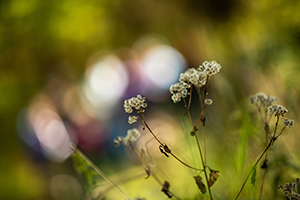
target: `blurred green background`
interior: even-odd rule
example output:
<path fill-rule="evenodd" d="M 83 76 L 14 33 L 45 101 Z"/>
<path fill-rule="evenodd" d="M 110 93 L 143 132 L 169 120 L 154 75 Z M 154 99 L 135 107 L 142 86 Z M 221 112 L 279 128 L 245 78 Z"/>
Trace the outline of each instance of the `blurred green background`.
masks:
<path fill-rule="evenodd" d="M 208 164 L 221 171 L 220 177 L 213 189 L 217 199 L 229 199 L 233 197 L 242 181 L 244 175 L 262 150 L 264 145 L 263 128 L 255 114 L 255 109 L 248 105 L 248 96 L 260 91 L 277 96 L 280 103 L 290 110 L 289 117 L 295 120 L 295 127 L 287 132 L 278 142 L 272 151 L 270 161 L 272 166 L 267 175 L 264 199 L 285 199 L 277 190 L 277 183 L 291 182 L 300 175 L 299 150 L 299 135 L 300 67 L 300 1 L 267 0 L 257 1 L 243 0 L 214 1 L 196 0 L 187 1 L 173 0 L 158 1 L 96 0 L 85 1 L 73 0 L 50 1 L 26 0 L 9 0 L 0 2 L 0 131 L 1 135 L 0 168 L 0 199 L 61 199 L 92 198 L 83 194 L 86 189 L 86 183 L 82 176 L 77 175 L 68 156 L 68 150 L 56 145 L 55 139 L 61 137 L 59 130 L 71 137 L 62 138 L 63 141 L 73 141 L 109 175 L 118 177 L 119 171 L 139 166 L 137 161 L 120 148 L 114 148 L 112 141 L 116 135 L 125 135 L 128 128 L 127 117 L 123 112 L 122 103 L 124 99 L 141 93 L 149 99 L 149 119 L 161 119 L 165 124 L 153 121 L 165 135 L 169 134 L 168 123 L 176 124 L 178 134 L 182 133 L 181 116 L 183 107 L 172 104 L 166 83 L 173 82 L 172 76 L 169 80 L 158 71 L 151 71 L 152 67 L 145 69 L 142 75 L 140 68 L 152 54 L 148 53 L 156 47 L 161 47 L 173 53 L 166 62 L 178 66 L 173 74 L 177 75 L 187 67 L 196 67 L 204 61 L 215 60 L 222 65 L 221 73 L 213 77 L 210 87 L 210 94 L 215 103 L 207 114 L 208 154 Z M 147 193 L 147 182 L 140 180 L 145 185 L 131 186 L 140 183 L 135 180 L 128 184 L 128 193 L 135 197 L 142 196 L 148 199 L 165 199 L 159 187 L 153 189 L 159 196 L 151 196 L 152 190 Z M 35 135 L 40 124 L 49 123 L 50 115 L 59 126 L 48 127 L 47 132 L 57 132 L 54 136 Z M 188 194 L 189 189 L 179 184 L 175 187 L 183 199 L 193 198 L 195 193 Z M 173 150 L 181 153 L 184 158 L 190 159 L 184 152 L 187 147 L 193 145 L 188 143 L 180 145 L 174 143 Z M 114 71 L 104 71 L 95 67 L 98 61 L 112 63 Z M 259 191 L 249 187 L 242 196 L 246 199 L 256 198 Z M 236 149 L 242 149 L 237 143 L 242 140 L 245 144 L 245 150 L 240 150 L 239 156 L 245 156 L 245 160 L 237 157 Z M 116 100 L 110 107 L 107 103 L 109 95 Z M 245 131 L 250 137 L 245 141 L 239 135 Z M 158 110 L 169 114 L 163 118 L 157 115 Z M 143 76 L 152 72 L 159 80 Z M 110 80 L 114 82 L 102 82 L 101 77 Z M 56 148 L 60 149 L 57 155 L 51 151 Z M 106 89 L 103 83 L 109 83 L 111 87 Z M 184 176 L 184 172 L 177 172 L 179 177 Z M 103 97 L 102 87 L 108 95 Z M 158 151 L 155 142 L 153 152 Z M 107 195 L 107 199 L 119 198 Z M 55 129 L 63 125 L 64 129 Z M 67 152 L 61 157 L 61 151 Z M 53 143 L 42 143 L 49 140 Z"/>

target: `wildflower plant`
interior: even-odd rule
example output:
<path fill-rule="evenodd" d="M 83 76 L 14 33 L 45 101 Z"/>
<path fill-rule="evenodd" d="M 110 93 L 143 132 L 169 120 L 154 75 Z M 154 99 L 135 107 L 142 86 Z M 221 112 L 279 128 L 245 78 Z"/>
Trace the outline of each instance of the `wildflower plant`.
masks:
<path fill-rule="evenodd" d="M 170 86 L 171 99 L 173 103 L 182 104 L 187 112 L 183 115 L 187 117 L 190 125 L 188 137 L 194 138 L 201 162 L 201 166 L 193 166 L 178 156 L 174 154 L 171 146 L 160 139 L 159 135 L 154 132 L 147 120 L 146 115 L 146 110 L 148 105 L 145 98 L 139 94 L 135 97 L 124 100 L 124 110 L 128 115 L 128 123 L 131 124 L 137 123 L 141 125 L 143 130 L 147 130 L 142 134 L 150 134 L 156 142 L 158 151 L 167 158 L 171 157 L 186 167 L 194 173 L 193 178 L 197 187 L 202 194 L 208 193 L 210 200 L 213 200 L 213 194 L 211 188 L 218 179 L 220 172 L 212 168 L 207 161 L 205 131 L 205 114 L 208 108 L 214 103 L 209 94 L 209 84 L 213 76 L 220 72 L 221 65 L 214 61 L 205 61 L 197 68 L 191 68 L 180 74 L 178 82 Z M 247 175 L 235 199 L 238 199 L 247 181 L 252 174 L 251 183 L 255 185 L 256 179 L 256 170 L 258 163 L 262 162 L 261 168 L 262 170 L 262 180 L 260 188 L 259 199 L 261 199 L 268 162 L 267 164 L 270 149 L 287 128 L 293 127 L 294 121 L 287 118 L 288 110 L 283 106 L 275 103 L 278 101 L 276 97 L 260 92 L 250 97 L 250 103 L 256 107 L 262 122 L 265 135 L 265 147 L 261 154 Z M 155 172 L 150 154 L 143 149 L 138 149 L 136 143 L 141 135 L 140 130 L 133 128 L 128 130 L 126 136 L 118 136 L 113 140 L 115 147 L 122 146 L 127 150 L 134 153 L 145 170 L 146 179 L 152 177 L 157 183 L 161 187 L 161 191 L 169 198 L 180 199 L 179 195 L 174 192 L 172 188 L 172 180 L 162 180 Z M 84 156 L 74 144 L 70 145 L 77 155 L 78 155 L 90 166 L 89 170 L 93 169 L 107 181 L 127 199 L 129 199 L 123 191 L 99 169 Z M 299 184 L 299 178 L 296 183 L 291 184 L 279 187 L 289 199 L 299 199 L 296 193 L 295 184 Z M 195 121 L 192 120 L 191 109 L 192 99 L 195 99 L 200 106 L 197 112 L 198 115 Z M 89 171 L 80 170 L 89 175 Z M 191 98 L 194 94 L 198 98 Z M 135 199 L 145 199 L 139 197 Z"/>
<path fill-rule="evenodd" d="M 265 136 L 266 148 L 256 162 L 250 171 L 237 195 L 235 199 L 237 199 L 241 193 L 248 179 L 252 172 L 252 183 L 255 183 L 256 167 L 264 156 L 264 160 L 261 166 L 262 171 L 262 182 L 260 188 L 259 199 L 261 199 L 263 191 L 264 183 L 266 172 L 268 165 L 268 153 L 270 149 L 286 129 L 287 128 L 293 127 L 295 121 L 287 118 L 286 117 L 289 111 L 283 106 L 278 104 L 274 104 L 277 100 L 276 96 L 267 95 L 264 93 L 260 92 L 250 97 L 250 104 L 253 104 L 257 109 L 260 115 L 260 117 L 264 126 Z M 273 130 L 271 130 L 270 125 L 271 118 L 275 118 L 275 122 Z M 282 124 L 279 123 L 281 120 Z"/>

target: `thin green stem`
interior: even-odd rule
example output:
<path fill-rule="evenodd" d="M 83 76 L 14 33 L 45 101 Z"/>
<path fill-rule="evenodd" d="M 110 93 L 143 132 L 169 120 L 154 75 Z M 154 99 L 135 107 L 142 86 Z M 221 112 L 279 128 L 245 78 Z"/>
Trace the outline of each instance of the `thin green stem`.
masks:
<path fill-rule="evenodd" d="M 70 146 L 85 162 L 89 165 L 102 177 L 108 182 L 117 190 L 119 191 L 126 200 L 129 200 L 129 198 L 118 186 L 103 173 L 99 168 L 84 155 L 72 142 L 70 145 Z"/>
<path fill-rule="evenodd" d="M 206 165 L 204 161 L 203 156 L 200 145 L 197 134 L 196 129 L 197 131 L 197 128 L 193 126 L 193 124 L 191 116 L 189 109 L 187 109 L 187 111 L 190 121 L 192 127 L 194 132 L 196 141 L 200 155 L 201 160 L 203 169 L 205 176 L 206 181 L 209 193 L 210 199 L 213 200 L 213 199 L 210 188 L 208 182 L 209 181 L 206 170 Z M 202 116 L 203 107 L 202 105 L 201 113 L 200 114 L 202 118 Z M 186 102 L 184 98 L 183 97 L 183 101 L 186 106 Z M 205 100 L 205 97 L 204 98 Z"/>
<path fill-rule="evenodd" d="M 237 200 L 243 189 L 245 185 L 251 174 L 251 173 L 255 167 L 256 167 L 258 163 L 262 158 L 267 151 L 271 146 L 272 143 L 273 145 L 274 139 L 275 138 L 272 138 L 269 143 L 268 145 L 263 152 L 256 162 L 251 169 L 246 178 L 244 182 L 243 183 L 243 184 L 236 197 L 235 200 Z"/>

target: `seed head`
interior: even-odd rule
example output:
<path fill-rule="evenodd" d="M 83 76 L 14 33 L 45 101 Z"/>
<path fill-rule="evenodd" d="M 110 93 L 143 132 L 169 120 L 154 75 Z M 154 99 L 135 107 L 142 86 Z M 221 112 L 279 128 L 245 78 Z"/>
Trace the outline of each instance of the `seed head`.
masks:
<path fill-rule="evenodd" d="M 288 112 L 288 111 L 284 106 L 280 105 L 271 105 L 273 106 L 269 106 L 268 109 L 268 113 L 271 115 L 280 116 L 280 114 L 283 118 Z"/>
<path fill-rule="evenodd" d="M 133 108 L 138 112 L 136 113 L 143 113 L 146 111 L 142 108 L 146 108 L 147 106 L 147 104 L 144 96 L 143 98 L 141 95 L 137 95 L 137 97 L 133 97 L 124 101 L 124 108 L 126 113 L 132 113 L 133 111 L 132 107 Z"/>
<path fill-rule="evenodd" d="M 194 85 L 196 87 L 202 87 L 206 82 L 207 74 L 204 72 L 199 71 L 193 68 L 191 68 L 182 73 L 181 73 L 179 81 L 182 82 L 189 83 L 187 84 Z"/>
<path fill-rule="evenodd" d="M 133 124 L 133 123 L 137 122 L 138 116 L 134 115 L 133 116 L 129 116 L 128 118 L 128 122 L 129 124 Z"/>
<path fill-rule="evenodd" d="M 286 127 L 293 127 L 294 125 L 294 120 L 292 120 L 285 118 L 283 121 L 283 125 Z"/>
<path fill-rule="evenodd" d="M 185 98 L 186 97 L 188 93 L 187 88 L 190 88 L 190 85 L 184 82 L 178 82 L 180 83 L 176 83 L 172 85 L 171 85 L 170 89 L 169 89 L 172 95 L 172 97 L 171 97 L 174 103 L 176 103 L 182 100 L 181 99 L 181 98 Z"/>
<path fill-rule="evenodd" d="M 202 63 L 198 68 L 199 71 L 204 72 L 209 76 L 211 76 L 219 72 L 221 68 L 221 65 L 219 64 L 215 61 L 209 61 L 211 62 L 206 61 Z"/>
<path fill-rule="evenodd" d="M 264 107 L 262 108 L 266 109 L 274 103 L 277 102 L 277 98 L 274 96 L 264 94 L 266 93 L 260 92 L 256 94 L 252 96 L 251 95 L 249 101 L 252 105 L 253 104 L 260 108 L 260 107 Z"/>

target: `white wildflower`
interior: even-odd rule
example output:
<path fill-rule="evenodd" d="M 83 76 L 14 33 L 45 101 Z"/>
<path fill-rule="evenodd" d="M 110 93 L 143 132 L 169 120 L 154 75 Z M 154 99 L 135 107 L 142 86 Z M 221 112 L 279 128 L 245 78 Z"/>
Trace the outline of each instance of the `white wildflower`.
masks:
<path fill-rule="evenodd" d="M 186 97 L 188 93 L 187 88 L 190 88 L 190 85 L 184 82 L 178 82 L 180 83 L 176 83 L 172 85 L 171 85 L 170 89 L 169 89 L 172 95 L 172 97 L 171 97 L 174 103 L 176 103 L 182 100 L 181 99 L 181 98 L 185 98 Z"/>
<path fill-rule="evenodd" d="M 126 113 L 132 113 L 133 111 L 132 107 L 133 108 L 138 112 L 136 113 L 143 113 L 146 111 L 142 108 L 146 108 L 147 106 L 147 104 L 144 96 L 143 98 L 141 95 L 137 95 L 137 97 L 133 97 L 129 99 L 124 101 L 124 108 Z"/>
<path fill-rule="evenodd" d="M 207 74 L 204 72 L 199 71 L 193 68 L 191 68 L 185 71 L 185 72 L 180 74 L 180 78 L 179 81 L 194 85 L 196 87 L 202 87 L 206 82 Z"/>
<path fill-rule="evenodd" d="M 215 61 L 209 61 L 211 62 L 206 61 L 202 63 L 198 68 L 199 71 L 204 72 L 209 76 L 211 76 L 219 72 L 221 68 L 221 65 L 219 64 Z"/>
<path fill-rule="evenodd" d="M 129 116 L 128 118 L 128 122 L 129 124 L 133 124 L 133 123 L 137 122 L 138 116 L 134 115 L 133 116 Z"/>
<path fill-rule="evenodd" d="M 288 112 L 288 111 L 284 106 L 280 105 L 271 105 L 273 106 L 269 106 L 268 109 L 268 113 L 271 115 L 279 116 L 280 114 L 283 118 Z"/>

